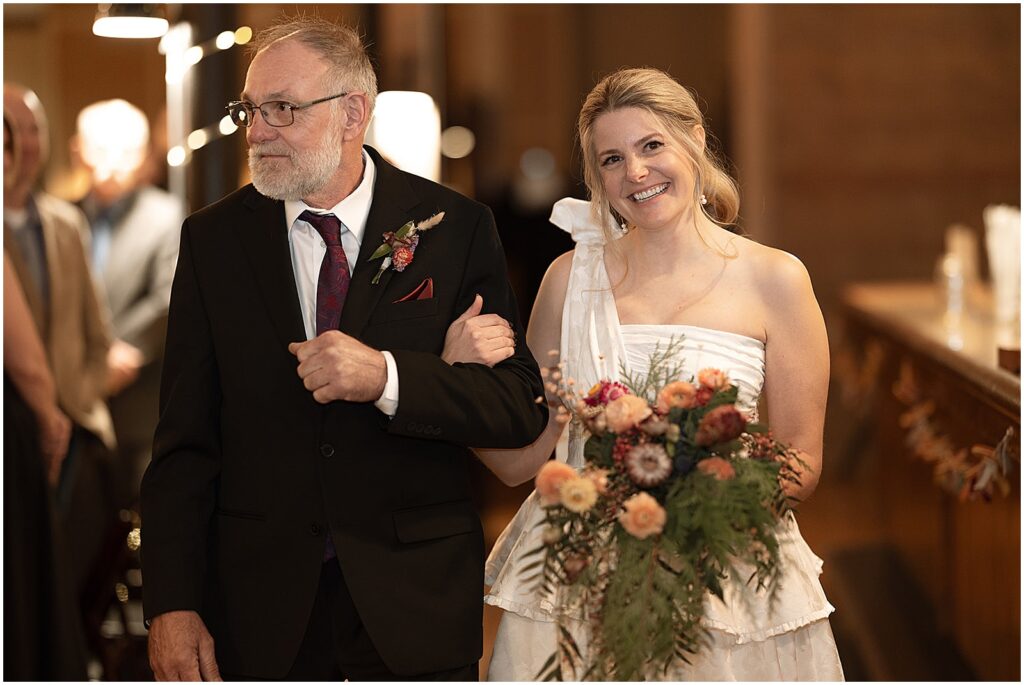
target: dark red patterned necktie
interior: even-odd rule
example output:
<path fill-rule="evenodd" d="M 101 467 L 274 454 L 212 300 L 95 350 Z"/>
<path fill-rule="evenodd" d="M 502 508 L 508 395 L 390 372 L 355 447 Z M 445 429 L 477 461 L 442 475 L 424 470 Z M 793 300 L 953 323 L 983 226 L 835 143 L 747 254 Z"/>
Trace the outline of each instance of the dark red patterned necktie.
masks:
<path fill-rule="evenodd" d="M 326 331 L 338 329 L 342 310 L 350 284 L 350 277 L 348 261 L 340 240 L 341 222 L 334 214 L 317 214 L 307 210 L 298 217 L 311 224 L 321 236 L 326 246 L 326 253 L 321 265 L 317 286 L 316 305 L 316 336 Z"/>
<path fill-rule="evenodd" d="M 318 278 L 316 302 L 316 336 L 326 331 L 338 329 L 342 310 L 350 284 L 350 277 L 348 261 L 340 240 L 341 222 L 334 214 L 317 214 L 307 210 L 298 217 L 311 224 L 321 236 L 326 246 L 326 253 L 322 262 Z M 323 558 L 325 562 L 337 556 L 333 541 L 328 530 Z"/>

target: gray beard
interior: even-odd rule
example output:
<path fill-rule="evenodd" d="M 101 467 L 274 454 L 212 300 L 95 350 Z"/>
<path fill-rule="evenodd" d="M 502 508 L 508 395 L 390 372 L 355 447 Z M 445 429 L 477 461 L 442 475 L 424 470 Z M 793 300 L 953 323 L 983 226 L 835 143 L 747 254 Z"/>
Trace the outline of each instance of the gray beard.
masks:
<path fill-rule="evenodd" d="M 299 154 L 287 149 L 276 150 L 273 143 L 251 146 L 248 155 L 250 173 L 253 184 L 260 193 L 275 200 L 301 200 L 319 192 L 327 185 L 341 164 L 342 154 L 341 142 L 339 132 L 332 131 L 325 136 L 325 140 L 313 151 L 307 154 Z M 267 154 L 286 154 L 291 162 L 290 168 L 280 169 L 273 168 L 274 162 L 262 161 L 259 156 L 260 153 Z"/>

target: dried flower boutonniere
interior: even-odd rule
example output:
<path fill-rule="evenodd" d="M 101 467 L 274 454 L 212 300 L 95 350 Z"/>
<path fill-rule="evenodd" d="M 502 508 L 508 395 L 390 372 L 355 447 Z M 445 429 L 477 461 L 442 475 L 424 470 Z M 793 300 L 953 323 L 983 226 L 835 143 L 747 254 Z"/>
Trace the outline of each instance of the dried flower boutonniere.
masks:
<path fill-rule="evenodd" d="M 377 259 L 383 257 L 384 259 L 378 271 L 372 280 L 371 284 L 377 284 L 383 274 L 389 266 L 393 266 L 395 271 L 402 272 L 413 260 L 414 254 L 419 241 L 419 233 L 431 229 L 441 222 L 444 217 L 445 212 L 440 212 L 418 223 L 408 222 L 394 232 L 389 231 L 383 234 L 384 243 L 371 255 L 370 260 Z"/>

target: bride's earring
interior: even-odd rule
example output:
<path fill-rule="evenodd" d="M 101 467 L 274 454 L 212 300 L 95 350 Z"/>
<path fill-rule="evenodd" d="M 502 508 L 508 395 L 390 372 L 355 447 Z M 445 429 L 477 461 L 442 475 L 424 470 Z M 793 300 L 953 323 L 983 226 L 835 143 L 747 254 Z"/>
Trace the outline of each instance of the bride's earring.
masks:
<path fill-rule="evenodd" d="M 705 194 L 701 194 L 699 201 L 702 206 L 706 206 L 708 204 L 708 200 Z"/>

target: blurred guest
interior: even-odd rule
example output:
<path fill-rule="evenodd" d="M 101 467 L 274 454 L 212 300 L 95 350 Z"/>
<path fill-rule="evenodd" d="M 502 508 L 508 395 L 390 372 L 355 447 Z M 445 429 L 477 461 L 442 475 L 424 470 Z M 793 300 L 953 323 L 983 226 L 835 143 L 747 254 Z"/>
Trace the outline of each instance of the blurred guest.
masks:
<path fill-rule="evenodd" d="M 4 648 L 5 658 L 3 674 L 5 680 L 81 680 L 85 678 L 84 645 L 66 565 L 61 558 L 62 545 L 56 543 L 59 533 L 55 528 L 52 494 L 46 480 L 55 481 L 68 446 L 71 422 L 58 407 L 55 385 L 30 311 L 6 250 L 3 275 L 4 353 Z M 4 186 L 13 177 L 16 164 L 12 128 L 5 117 L 4 122 Z"/>
<path fill-rule="evenodd" d="M 75 146 L 91 178 L 90 191 L 80 203 L 90 222 L 92 270 L 106 297 L 115 338 L 108 354 L 107 393 L 118 444 L 115 477 L 118 505 L 128 507 L 137 496 L 141 476 L 147 464 L 156 423 L 160 375 L 169 300 L 183 215 L 181 203 L 171 194 L 146 184 L 144 167 L 149 145 L 149 125 L 143 112 L 124 100 L 107 100 L 87 106 L 78 116 Z"/>
<path fill-rule="evenodd" d="M 76 207 L 38 190 L 37 182 L 48 152 L 48 142 L 45 113 L 35 93 L 18 85 L 4 84 L 4 117 L 9 120 L 13 135 L 13 152 L 19 162 L 13 174 L 5 174 L 4 211 L 4 243 L 44 346 L 55 381 L 58 403 L 73 423 L 71 443 L 62 470 L 57 500 L 66 520 L 76 580 L 82 582 L 99 549 L 110 512 L 109 497 L 105 482 L 105 456 L 115 445 L 112 421 L 103 399 L 106 389 L 109 333 L 94 287 L 82 240 L 88 231 L 85 216 Z"/>

